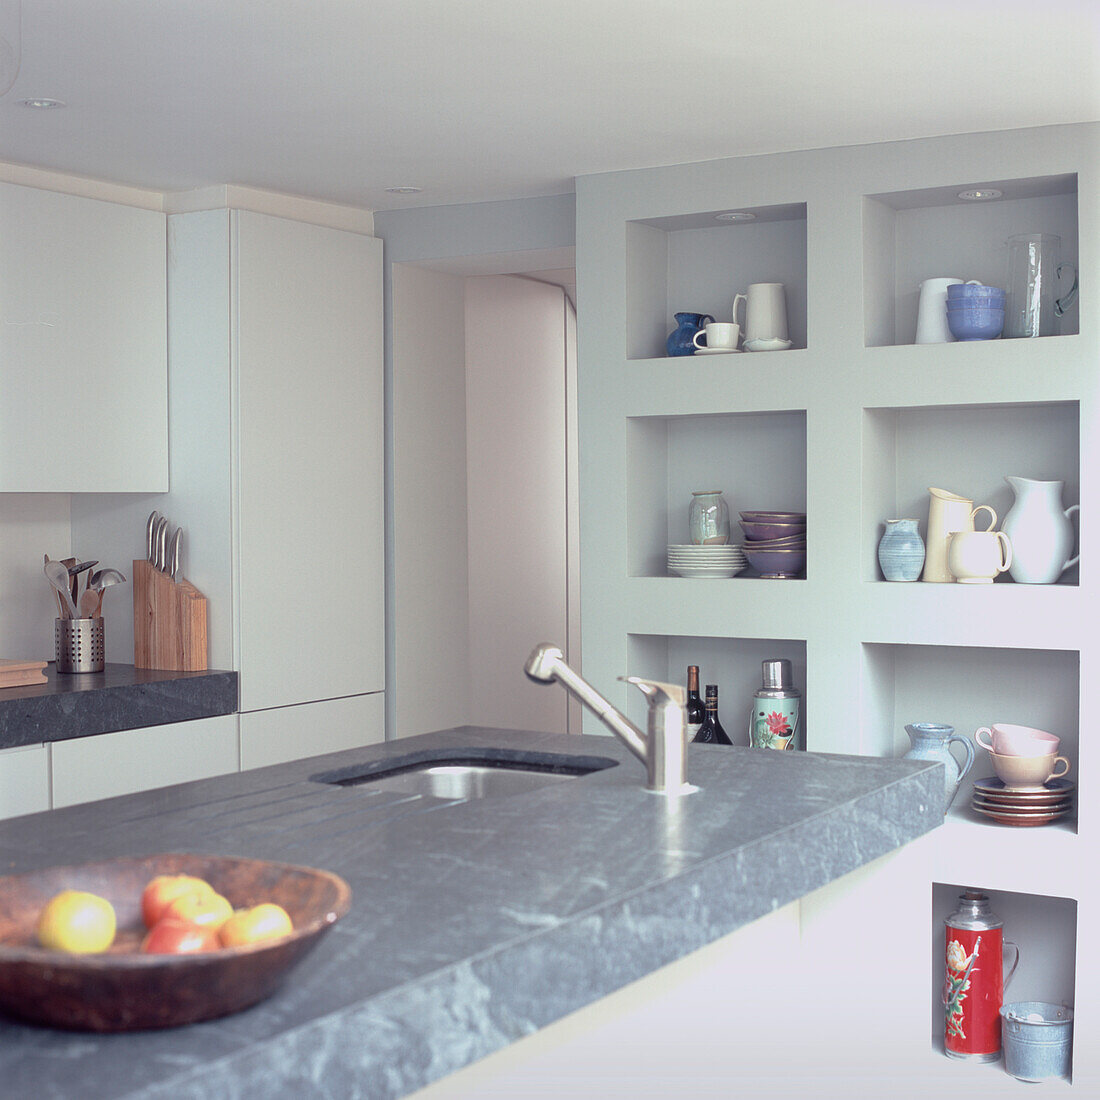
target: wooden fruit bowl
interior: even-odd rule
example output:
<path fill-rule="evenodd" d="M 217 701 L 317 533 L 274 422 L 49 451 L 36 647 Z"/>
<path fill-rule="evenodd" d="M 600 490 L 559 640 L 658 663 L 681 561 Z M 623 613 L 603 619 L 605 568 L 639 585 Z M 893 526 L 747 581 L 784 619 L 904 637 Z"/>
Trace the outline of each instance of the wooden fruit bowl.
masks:
<path fill-rule="evenodd" d="M 226 1015 L 262 1001 L 276 989 L 288 972 L 350 908 L 351 890 L 343 879 L 327 871 L 260 860 L 187 854 L 165 854 L 140 858 L 124 858 L 42 870 L 0 878 L 0 1010 L 29 1022 L 62 1028 L 105 1032 L 170 1027 Z M 295 929 L 291 935 L 277 940 L 198 954 L 162 955 L 142 954 L 139 949 L 144 933 L 140 901 L 144 886 L 156 875 L 181 873 L 204 878 L 237 909 L 271 901 L 287 909 Z M 103 954 L 75 955 L 39 947 L 35 934 L 37 917 L 50 898 L 66 888 L 87 891 L 104 897 L 115 907 L 118 931 L 112 947 Z"/>

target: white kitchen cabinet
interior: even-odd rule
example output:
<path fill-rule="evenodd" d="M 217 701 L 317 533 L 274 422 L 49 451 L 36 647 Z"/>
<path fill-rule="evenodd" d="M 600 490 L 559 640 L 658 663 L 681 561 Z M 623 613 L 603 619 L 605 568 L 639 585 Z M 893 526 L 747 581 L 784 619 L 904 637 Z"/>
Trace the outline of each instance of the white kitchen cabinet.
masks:
<path fill-rule="evenodd" d="M 244 770 L 377 743 L 384 741 L 384 693 L 379 692 L 363 695 L 240 714 L 241 766 Z"/>
<path fill-rule="evenodd" d="M 165 274 L 166 242 L 164 213 L 8 183 L 0 185 L 0 491 L 45 492 L 164 492 L 168 486 L 167 363 Z"/>
<path fill-rule="evenodd" d="M 53 808 L 57 808 L 239 771 L 238 716 L 232 714 L 52 742 L 50 746 Z"/>
<path fill-rule="evenodd" d="M 736 743 L 745 744 L 748 701 L 766 657 L 789 657 L 804 695 L 806 747 L 819 751 L 900 757 L 908 747 L 905 723 L 946 722 L 965 735 L 1000 720 L 1057 732 L 1077 785 L 1074 813 L 1041 829 L 1003 826 L 974 814 L 965 781 L 942 828 L 861 876 L 849 876 L 800 903 L 806 994 L 799 1007 L 839 1062 L 859 1069 L 855 1091 L 882 1091 L 886 1072 L 906 1077 L 908 1095 L 1017 1095 L 1022 1087 L 997 1066 L 966 1065 L 942 1056 L 943 920 L 965 886 L 986 890 L 1024 959 L 1007 999 L 1062 1000 L 1076 1005 L 1073 1086 L 1091 1095 L 1100 1087 L 1100 971 L 1094 949 L 1074 932 L 1096 924 L 1100 893 L 1086 872 L 1100 839 L 1091 794 L 1098 766 L 1088 727 L 1100 674 L 1095 618 L 1096 560 L 1086 526 L 1080 563 L 1053 585 L 887 583 L 877 566 L 877 545 L 887 518 L 927 518 L 930 485 L 956 491 L 1005 515 L 1013 500 L 1005 475 L 1064 481 L 1063 505 L 1098 512 L 1098 327 L 1096 194 L 1100 188 L 1100 128 L 1087 124 L 743 158 L 577 179 L 580 450 L 587 455 L 581 493 L 584 676 L 642 723 L 645 701 L 615 681 L 625 674 L 682 682 L 689 662 L 719 686 L 721 719 Z M 1004 286 L 1007 236 L 1027 232 L 1056 233 L 1062 240 L 1061 258 L 1081 268 L 1081 295 L 1051 337 L 914 345 L 918 283 L 945 274 Z M 808 565 L 801 579 L 690 580 L 666 575 L 665 544 L 685 541 L 691 489 L 723 489 L 733 514 L 753 508 L 808 512 Z M 794 349 L 784 352 L 670 359 L 663 349 L 676 310 L 725 314 L 749 281 L 785 282 Z M 980 186 L 1003 190 L 1003 198 L 985 205 L 960 201 L 958 192 Z M 866 983 L 866 960 L 884 960 L 889 981 Z M 755 211 L 756 221 L 721 226 L 717 214 Z M 980 749 L 972 779 L 993 774 Z"/>
<path fill-rule="evenodd" d="M 235 524 L 238 556 L 235 566 L 241 710 L 246 711 L 381 690 L 384 677 L 382 308 L 381 293 L 381 241 L 366 236 L 243 211 L 232 214 L 231 265 L 236 427 Z"/>
<path fill-rule="evenodd" d="M 0 819 L 38 812 L 50 808 L 49 757 L 47 747 L 43 743 L 0 750 Z"/>

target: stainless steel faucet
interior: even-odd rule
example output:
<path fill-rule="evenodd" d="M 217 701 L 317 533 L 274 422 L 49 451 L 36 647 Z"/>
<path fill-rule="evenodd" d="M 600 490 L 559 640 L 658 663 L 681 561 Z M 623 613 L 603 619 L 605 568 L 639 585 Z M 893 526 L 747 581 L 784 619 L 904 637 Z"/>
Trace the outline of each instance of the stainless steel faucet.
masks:
<path fill-rule="evenodd" d="M 587 707 L 647 766 L 647 789 L 671 797 L 696 791 L 686 780 L 687 733 L 684 690 L 681 686 L 635 677 L 619 677 L 624 681 L 636 685 L 648 698 L 648 733 L 644 734 L 567 664 L 561 648 L 543 642 L 535 648 L 525 664 L 525 673 L 534 681 L 549 683 L 557 680 L 571 694 Z"/>

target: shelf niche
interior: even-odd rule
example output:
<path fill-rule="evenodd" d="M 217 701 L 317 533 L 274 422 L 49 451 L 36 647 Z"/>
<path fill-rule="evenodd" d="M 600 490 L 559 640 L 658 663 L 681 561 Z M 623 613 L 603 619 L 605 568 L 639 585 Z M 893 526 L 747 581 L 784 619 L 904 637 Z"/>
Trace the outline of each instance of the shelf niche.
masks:
<path fill-rule="evenodd" d="M 746 292 L 750 283 L 777 282 L 784 284 L 789 334 L 794 349 L 807 347 L 806 203 L 742 207 L 626 222 L 626 355 L 628 359 L 667 358 L 666 340 L 675 327 L 675 312 L 709 313 L 718 321 L 731 321 L 734 295 Z M 749 221 L 718 221 L 720 214 L 736 211 L 755 215 Z M 746 323 L 742 306 L 739 322 Z"/>
<path fill-rule="evenodd" d="M 928 278 L 947 277 L 979 280 L 988 285 L 1007 288 L 1007 238 L 1024 233 L 1051 233 L 1061 238 L 1060 261 L 1079 267 L 1077 175 L 1073 174 L 949 186 L 863 196 L 863 266 L 865 347 L 915 343 L 920 282 Z M 1057 336 L 1079 332 L 1078 305 L 1076 301 L 1058 322 Z M 986 201 L 960 200 L 959 192 L 977 188 L 1002 190 L 1004 197 Z M 1057 296 L 1064 295 L 1072 284 L 1071 277 L 1058 282 Z"/>
<path fill-rule="evenodd" d="M 743 544 L 744 538 L 739 522 L 739 511 L 760 510 L 806 512 L 806 410 L 661 417 L 628 417 L 628 576 L 667 577 L 667 545 L 689 543 L 688 516 L 693 491 L 715 489 L 722 491 L 730 512 L 731 543 Z M 749 568 L 732 579 L 759 578 L 759 574 Z"/>
<path fill-rule="evenodd" d="M 748 724 L 753 695 L 761 686 L 762 661 L 775 658 L 785 658 L 791 661 L 794 687 L 802 693 L 801 716 L 802 729 L 798 739 L 798 749 L 807 747 L 806 646 L 804 640 L 629 634 L 627 645 L 627 665 L 630 675 L 687 686 L 687 666 L 694 664 L 700 667 L 700 696 L 704 697 L 706 684 L 717 683 L 719 690 L 719 718 L 734 745 L 745 746 L 749 744 Z M 631 688 L 626 713 L 639 728 L 646 729 L 646 703 L 640 692 Z"/>
<path fill-rule="evenodd" d="M 1080 653 L 1075 650 L 1047 650 L 863 643 L 863 669 L 861 753 L 883 757 L 901 757 L 911 747 L 905 726 L 919 721 L 951 725 L 959 735 L 971 740 L 979 727 L 1005 722 L 1049 731 L 1060 738 L 1059 753 L 1071 762 L 1067 779 L 1077 784 L 1070 815 L 1040 828 L 1076 833 L 1076 810 L 1081 791 L 1079 772 L 1080 680 Z M 984 750 L 975 745 L 975 764 L 961 786 L 948 812 L 948 821 L 967 821 L 1006 831 L 1019 827 L 999 824 L 976 813 L 970 806 L 974 780 L 995 774 Z M 963 758 L 960 746 L 951 746 L 957 760 Z"/>
<path fill-rule="evenodd" d="M 1077 902 L 1071 898 L 987 889 L 980 881 L 964 884 L 932 883 L 931 972 L 932 1049 L 944 1056 L 944 1007 L 942 998 L 945 974 L 945 920 L 957 910 L 959 897 L 968 889 L 977 889 L 989 897 L 991 910 L 1003 923 L 1003 941 L 1017 944 L 1020 950 L 1019 964 L 1004 992 L 1004 1004 L 1025 1001 L 1038 1001 L 1075 1006 Z M 993 1074 L 1005 1074 L 1002 1054 L 1002 1059 L 981 1066 Z M 1003 958 L 1010 963 L 1014 952 L 1006 947 Z M 959 1061 L 960 1071 L 966 1064 Z"/>
<path fill-rule="evenodd" d="M 883 582 L 876 552 L 888 518 L 917 518 L 922 538 L 926 540 L 930 487 L 941 488 L 992 507 L 998 516 L 997 529 L 1015 502 L 1014 493 L 1004 478 L 1009 475 L 1039 480 L 1063 480 L 1062 508 L 1080 503 L 1080 410 L 1078 401 L 1044 403 L 863 409 L 863 579 Z M 1058 585 L 1078 585 L 1079 565 L 1074 565 L 1059 578 Z M 996 578 L 997 584 L 1014 583 L 1007 571 Z M 988 513 L 981 513 L 976 522 L 981 530 L 988 524 Z M 1076 554 L 1077 515 L 1070 518 L 1074 526 Z"/>

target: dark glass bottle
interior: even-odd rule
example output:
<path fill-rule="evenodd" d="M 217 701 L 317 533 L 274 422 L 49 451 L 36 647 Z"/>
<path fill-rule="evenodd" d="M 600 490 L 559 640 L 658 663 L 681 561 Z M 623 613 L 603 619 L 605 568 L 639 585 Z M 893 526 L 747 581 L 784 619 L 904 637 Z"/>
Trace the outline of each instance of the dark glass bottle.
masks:
<path fill-rule="evenodd" d="M 732 742 L 724 730 L 718 717 L 718 690 L 717 685 L 706 685 L 705 694 L 705 715 L 702 725 L 693 740 L 694 742 L 727 745 L 732 745 Z"/>
<path fill-rule="evenodd" d="M 687 729 L 689 740 L 695 740 L 705 718 L 705 709 L 699 694 L 699 666 L 688 666 L 688 672 L 686 714 Z"/>

